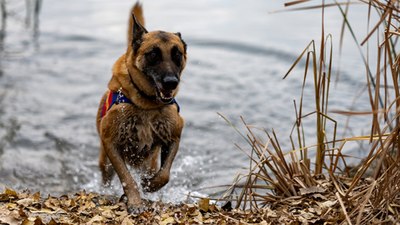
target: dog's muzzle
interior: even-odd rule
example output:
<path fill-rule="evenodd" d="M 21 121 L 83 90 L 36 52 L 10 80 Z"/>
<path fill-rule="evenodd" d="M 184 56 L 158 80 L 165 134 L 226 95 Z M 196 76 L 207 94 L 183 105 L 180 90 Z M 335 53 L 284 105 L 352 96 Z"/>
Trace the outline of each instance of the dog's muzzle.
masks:
<path fill-rule="evenodd" d="M 177 88 L 179 81 L 176 77 L 177 76 L 166 76 L 168 77 L 164 77 L 162 81 L 162 87 L 166 90 L 175 90 Z"/>
<path fill-rule="evenodd" d="M 179 79 L 174 75 L 168 75 L 164 77 L 163 77 L 160 82 L 156 82 L 157 90 L 157 94 L 161 102 L 162 101 L 164 103 L 169 103 L 173 100 L 174 96 L 173 95 L 173 91 L 177 88 L 179 83 Z"/>

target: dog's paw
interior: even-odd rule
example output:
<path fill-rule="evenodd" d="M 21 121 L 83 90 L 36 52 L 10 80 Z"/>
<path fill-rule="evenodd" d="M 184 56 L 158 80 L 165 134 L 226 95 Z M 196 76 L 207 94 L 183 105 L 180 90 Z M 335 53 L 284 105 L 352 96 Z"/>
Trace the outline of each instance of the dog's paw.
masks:
<path fill-rule="evenodd" d="M 148 208 L 140 206 L 129 206 L 127 209 L 128 214 L 134 215 L 138 215 L 146 211 Z"/>
<path fill-rule="evenodd" d="M 119 202 L 125 203 L 127 206 L 128 202 L 128 196 L 127 198 L 126 194 L 122 194 L 120 198 L 119 197 Z"/>
<path fill-rule="evenodd" d="M 159 183 L 155 182 L 154 181 L 154 180 L 150 178 L 150 179 L 145 178 L 147 179 L 142 179 L 141 185 L 143 189 L 143 191 L 148 192 L 154 192 L 160 189 L 162 187 L 160 187 L 157 185 L 155 185 Z"/>
<path fill-rule="evenodd" d="M 157 191 L 162 188 L 162 187 L 168 183 L 169 179 L 162 176 L 155 176 L 151 178 L 142 178 L 141 185 L 144 191 L 147 192 L 153 192 Z"/>
<path fill-rule="evenodd" d="M 127 206 L 127 212 L 132 215 L 138 215 L 146 211 L 147 211 L 152 208 L 151 206 L 151 202 L 147 200 L 143 200 L 140 204 L 137 204 L 133 205 L 128 203 Z"/>
<path fill-rule="evenodd" d="M 128 199 L 127 195 L 123 194 L 119 199 L 119 201 L 120 203 L 125 205 L 127 210 L 128 214 L 134 215 L 138 215 L 144 212 L 149 209 L 148 205 L 147 200 L 138 200 L 134 202 L 130 202 L 129 197 Z"/>

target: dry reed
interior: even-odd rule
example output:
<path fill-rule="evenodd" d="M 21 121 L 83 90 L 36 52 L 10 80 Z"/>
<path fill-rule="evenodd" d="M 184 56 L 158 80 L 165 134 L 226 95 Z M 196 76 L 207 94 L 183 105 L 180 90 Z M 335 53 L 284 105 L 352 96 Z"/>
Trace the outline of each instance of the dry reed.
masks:
<path fill-rule="evenodd" d="M 301 60 L 305 60 L 303 83 L 299 104 L 294 102 L 296 118 L 290 138 L 292 150 L 287 151 L 283 150 L 274 131 L 265 133 L 268 141 L 264 142 L 254 134 L 251 127 L 241 118 L 247 129 L 246 134 L 241 133 L 249 145 L 251 152 L 249 156 L 251 162 L 248 174 L 238 176 L 224 198 L 236 202 L 236 208 L 259 210 L 265 208 L 281 209 L 293 206 L 293 201 L 303 201 L 300 207 L 306 207 L 306 199 L 315 198 L 315 194 L 321 194 L 318 205 L 331 203 L 331 209 L 325 209 L 320 215 L 319 221 L 330 221 L 337 224 L 400 223 L 400 91 L 399 87 L 400 63 L 399 44 L 400 30 L 400 2 L 393 0 L 374 0 L 366 1 L 362 0 L 355 2 L 336 2 L 295 8 L 291 8 L 287 10 L 301 10 L 318 9 L 322 10 L 322 24 L 319 51 L 315 41 L 311 41 L 295 61 L 284 78 L 290 75 L 293 70 Z M 352 38 L 357 45 L 364 64 L 370 104 L 371 108 L 370 112 L 328 111 L 330 84 L 332 73 L 332 37 L 325 34 L 324 23 L 324 11 L 328 7 L 337 7 L 343 16 L 342 33 L 340 39 L 340 48 L 342 48 L 344 30 L 349 30 Z M 339 114 L 354 116 L 361 114 L 370 114 L 372 123 L 369 135 L 336 139 L 337 122 L 328 114 Z M 372 28 L 362 41 L 357 40 L 351 24 L 347 17 L 349 6 L 356 3 L 365 5 L 369 11 L 367 19 Z M 347 165 L 342 151 L 347 143 L 355 141 L 367 142 L 369 146 L 369 153 L 355 169 L 352 175 L 339 165 Z M 303 96 L 306 80 L 312 76 L 314 86 L 315 112 L 303 113 Z M 315 131 L 317 138 L 317 144 L 307 147 L 302 119 L 312 116 L 315 120 Z M 292 7 L 312 1 L 303 0 L 285 3 L 285 7 Z M 373 63 L 368 61 L 370 51 L 376 51 L 377 61 Z M 379 15 L 378 21 L 371 21 L 372 10 Z M 376 36 L 378 44 L 369 43 L 372 36 Z M 316 152 L 314 160 L 308 152 L 312 150 Z M 366 54 L 360 49 L 367 45 L 368 49 Z M 294 212 L 289 210 L 289 214 Z"/>

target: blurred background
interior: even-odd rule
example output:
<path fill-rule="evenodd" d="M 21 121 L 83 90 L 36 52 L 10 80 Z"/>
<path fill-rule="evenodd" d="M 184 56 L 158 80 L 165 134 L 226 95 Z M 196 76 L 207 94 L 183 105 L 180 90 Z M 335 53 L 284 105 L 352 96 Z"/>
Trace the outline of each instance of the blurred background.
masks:
<path fill-rule="evenodd" d="M 9 187 L 20 190 L 27 189 L 55 195 L 73 192 L 84 189 L 101 193 L 122 194 L 120 185 L 116 178 L 112 189 L 103 189 L 97 164 L 99 142 L 95 126 L 95 117 L 100 98 L 107 88 L 113 62 L 125 52 L 127 23 L 134 0 L 111 1 L 107 0 L 68 1 L 46 0 L 0 0 L 1 14 L 0 53 L 0 188 Z M 269 131 L 274 130 L 280 138 L 283 149 L 290 149 L 289 135 L 295 119 L 293 100 L 299 101 L 304 69 L 295 70 L 287 79 L 281 80 L 297 57 L 313 39 L 319 42 L 321 33 L 321 9 L 285 12 L 284 1 L 255 0 L 251 1 L 225 0 L 181 1 L 175 0 L 142 0 L 147 30 L 163 30 L 181 33 L 188 46 L 188 63 L 183 75 L 180 92 L 177 99 L 181 106 L 181 112 L 186 121 L 180 149 L 172 170 L 172 177 L 169 184 L 153 197 L 174 202 L 184 200 L 189 192 L 199 195 L 215 193 L 222 188 L 212 188 L 230 184 L 236 174 L 249 165 L 249 159 L 235 145 L 241 146 L 246 152 L 246 142 L 217 113 L 221 114 L 244 132 L 241 116 L 251 125 Z M 336 63 L 333 70 L 341 75 L 334 78 L 330 98 L 330 109 L 365 111 L 369 110 L 365 73 L 357 48 L 345 32 L 344 47 L 339 61 L 339 40 L 342 17 L 336 6 L 325 10 L 325 33 L 333 36 L 334 59 Z M 369 132 L 370 117 L 361 116 L 348 118 L 340 115 L 335 115 L 341 135 L 359 135 Z M 364 19 L 369 10 L 363 5 L 352 5 L 348 15 L 358 33 L 364 34 L 368 23 Z M 311 76 L 306 85 L 304 111 L 313 112 L 313 95 Z M 362 146 L 347 144 L 345 150 L 362 155 Z M 312 120 L 304 125 L 315 126 Z M 310 5 L 319 4 L 319 1 L 311 1 Z"/>

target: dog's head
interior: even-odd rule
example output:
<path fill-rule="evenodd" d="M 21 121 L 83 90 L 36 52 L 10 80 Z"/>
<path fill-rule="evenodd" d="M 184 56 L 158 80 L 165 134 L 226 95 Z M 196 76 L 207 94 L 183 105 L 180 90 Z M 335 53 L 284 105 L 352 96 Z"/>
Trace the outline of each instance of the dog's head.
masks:
<path fill-rule="evenodd" d="M 156 31 L 148 32 L 136 19 L 132 13 L 133 20 L 132 29 L 132 39 L 128 49 L 127 58 L 130 62 L 139 72 L 143 76 L 148 84 L 144 85 L 153 89 L 151 92 L 156 95 L 158 100 L 164 103 L 168 103 L 172 101 L 177 92 L 182 72 L 186 64 L 186 44 L 181 37 L 181 33 L 173 33 L 161 31 Z"/>

